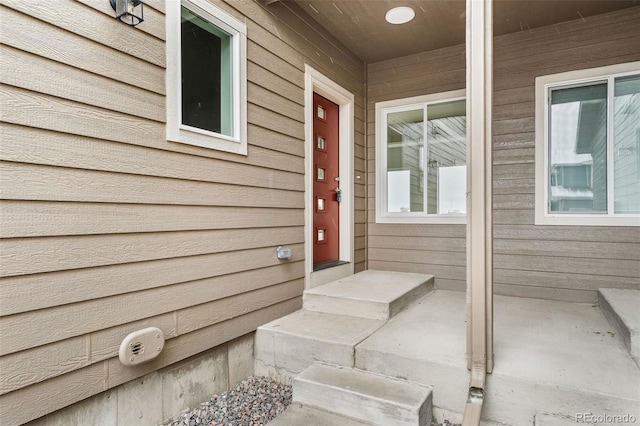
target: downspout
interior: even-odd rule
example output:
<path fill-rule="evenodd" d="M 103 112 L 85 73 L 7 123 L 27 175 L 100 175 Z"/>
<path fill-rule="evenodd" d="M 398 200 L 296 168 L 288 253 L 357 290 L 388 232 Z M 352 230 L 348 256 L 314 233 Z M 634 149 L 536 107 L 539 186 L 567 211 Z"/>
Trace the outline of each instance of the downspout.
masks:
<path fill-rule="evenodd" d="M 467 366 L 470 371 L 470 381 L 468 395 L 463 418 L 463 426 L 479 426 L 485 396 L 486 384 L 486 374 L 491 372 L 493 364 L 492 233 L 492 157 L 491 152 L 492 130 L 492 0 L 466 0 L 466 60 L 467 122 Z"/>
<path fill-rule="evenodd" d="M 369 160 L 368 156 L 370 142 L 369 135 L 367 130 L 369 117 L 368 113 L 369 107 L 368 80 L 368 62 L 364 61 L 364 98 L 364 117 L 365 129 L 364 134 L 365 140 L 364 159 L 365 169 L 362 175 L 361 181 L 356 175 L 356 180 L 360 183 L 364 184 L 365 189 L 364 194 L 367 217 L 369 213 L 369 191 L 366 189 L 368 185 Z M 365 220 L 364 227 L 365 225 L 365 270 L 369 270 L 369 237 L 368 220 Z M 354 257 L 354 263 L 355 261 L 355 255 Z"/>

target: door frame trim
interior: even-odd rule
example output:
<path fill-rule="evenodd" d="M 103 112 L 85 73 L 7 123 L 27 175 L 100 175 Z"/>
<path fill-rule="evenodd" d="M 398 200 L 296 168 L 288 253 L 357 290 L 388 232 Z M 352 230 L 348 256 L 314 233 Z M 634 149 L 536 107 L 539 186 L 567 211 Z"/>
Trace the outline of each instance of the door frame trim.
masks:
<path fill-rule="evenodd" d="M 305 64 L 305 229 L 305 289 L 324 283 L 326 278 L 336 279 L 354 274 L 354 120 L 355 98 L 353 94 L 307 64 Z M 343 196 L 340 205 L 340 260 L 349 264 L 343 265 L 317 272 L 313 272 L 313 160 L 313 96 L 314 92 L 337 104 L 339 108 L 339 154 L 340 186 Z"/>

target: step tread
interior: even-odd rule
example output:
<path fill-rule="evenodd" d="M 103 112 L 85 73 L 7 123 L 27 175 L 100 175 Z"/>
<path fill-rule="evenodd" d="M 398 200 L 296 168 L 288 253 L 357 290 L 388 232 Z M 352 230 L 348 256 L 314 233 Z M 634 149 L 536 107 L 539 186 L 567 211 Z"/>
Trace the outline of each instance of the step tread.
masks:
<path fill-rule="evenodd" d="M 432 391 L 429 387 L 413 382 L 409 382 L 365 371 L 319 363 L 315 363 L 294 379 L 294 387 L 297 382 L 312 382 L 338 390 L 359 394 L 371 399 L 387 402 L 398 406 L 419 409 Z"/>
<path fill-rule="evenodd" d="M 369 426 L 372 424 L 325 411 L 314 407 L 305 406 L 294 402 L 282 413 L 269 423 L 269 426 L 298 426 L 302 425 L 317 426 Z"/>
<path fill-rule="evenodd" d="M 300 336 L 304 338 L 311 339 L 320 340 L 348 345 L 354 345 L 360 342 L 371 334 L 383 325 L 385 321 L 319 312 L 301 310 L 259 327 L 259 330 L 267 331 L 275 333 L 283 333 Z"/>
<path fill-rule="evenodd" d="M 311 289 L 305 291 L 305 294 L 374 302 L 383 303 L 390 303 L 415 288 L 433 279 L 432 275 L 386 271 L 367 270 L 351 276 Z"/>

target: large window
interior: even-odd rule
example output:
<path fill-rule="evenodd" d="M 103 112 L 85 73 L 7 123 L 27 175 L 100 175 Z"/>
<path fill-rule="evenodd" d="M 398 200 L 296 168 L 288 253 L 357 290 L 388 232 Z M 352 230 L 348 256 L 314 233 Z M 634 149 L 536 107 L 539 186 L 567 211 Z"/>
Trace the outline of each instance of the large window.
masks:
<path fill-rule="evenodd" d="M 377 103 L 376 108 L 376 184 L 377 198 L 376 221 L 382 223 L 465 223 L 466 205 L 466 105 L 463 90 L 432 95 Z"/>
<path fill-rule="evenodd" d="M 537 105 L 537 125 L 536 224 L 609 225 L 640 225 L 640 70 L 627 71 L 629 63 L 624 65 L 545 77 L 536 80 L 537 102 L 543 102 L 543 106 Z"/>
<path fill-rule="evenodd" d="M 246 154 L 246 26 L 206 0 L 185 0 L 167 3 L 167 140 L 237 153 Z"/>

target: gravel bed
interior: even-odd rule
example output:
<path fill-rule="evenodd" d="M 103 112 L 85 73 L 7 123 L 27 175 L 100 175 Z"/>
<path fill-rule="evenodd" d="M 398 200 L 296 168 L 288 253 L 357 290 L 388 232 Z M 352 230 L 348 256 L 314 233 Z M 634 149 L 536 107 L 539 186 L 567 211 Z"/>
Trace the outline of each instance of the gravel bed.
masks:
<path fill-rule="evenodd" d="M 292 386 L 283 385 L 267 377 L 251 376 L 240 383 L 233 389 L 213 397 L 192 410 L 183 414 L 178 419 L 166 424 L 170 426 L 263 426 L 285 410 L 292 400 Z M 444 423 L 431 422 L 431 426 L 458 426 L 445 419 Z"/>
<path fill-rule="evenodd" d="M 216 426 L 262 426 L 284 411 L 291 402 L 292 394 L 291 386 L 282 385 L 267 377 L 251 376 L 240 383 L 234 388 L 219 395 L 215 395 L 209 400 L 190 411 L 181 415 L 178 419 L 168 424 L 170 426 L 195 426 L 199 425 Z"/>

